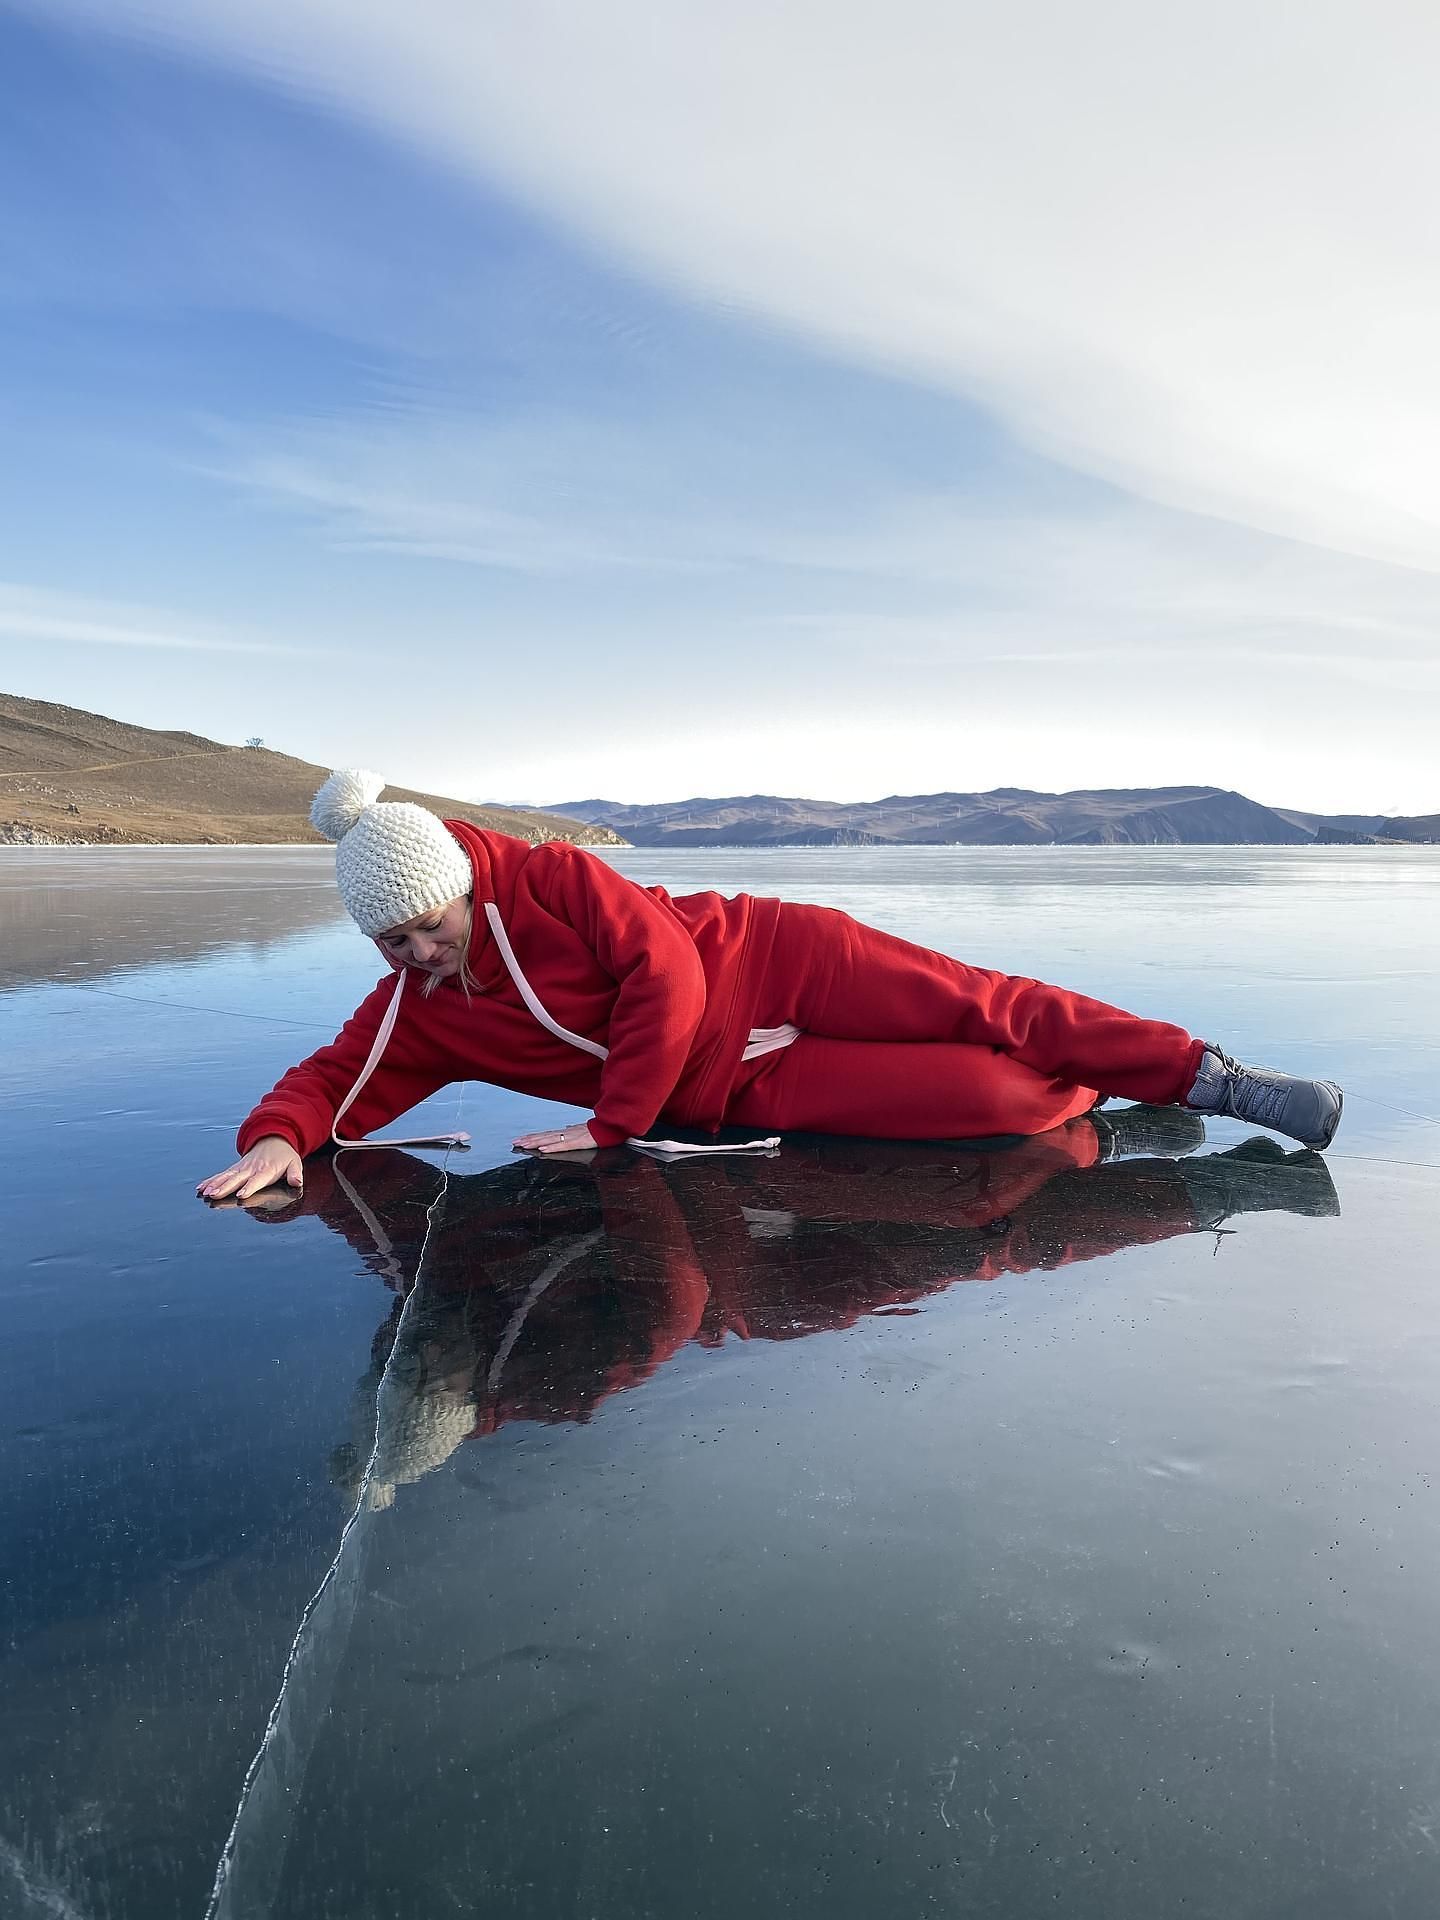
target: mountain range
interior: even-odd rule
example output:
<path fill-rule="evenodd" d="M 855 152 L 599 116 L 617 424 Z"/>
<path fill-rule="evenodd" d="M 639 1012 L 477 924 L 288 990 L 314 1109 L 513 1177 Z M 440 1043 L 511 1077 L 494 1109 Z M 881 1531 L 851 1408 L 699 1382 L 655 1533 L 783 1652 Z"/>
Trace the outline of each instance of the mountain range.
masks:
<path fill-rule="evenodd" d="M 1045 793 L 1016 788 L 902 796 L 852 803 L 761 795 L 637 805 L 599 799 L 572 801 L 543 809 L 459 800 L 401 788 L 386 788 L 386 798 L 416 801 L 438 812 L 535 842 L 554 838 L 583 845 L 694 846 L 1302 844 L 1333 842 L 1440 842 L 1440 815 L 1398 819 L 1270 807 L 1213 785 Z M 270 750 L 257 740 L 238 747 L 186 732 L 159 731 L 68 706 L 0 693 L 0 844 L 248 843 L 253 845 L 318 843 L 308 819 L 309 800 L 329 769 Z"/>
<path fill-rule="evenodd" d="M 852 803 L 758 795 L 638 805 L 595 799 L 567 801 L 550 810 L 608 828 L 637 846 L 996 845 L 1304 844 L 1440 838 L 1440 819 L 1387 820 L 1378 815 L 1324 814 L 1266 806 L 1235 792 L 1205 785 L 1163 788 L 1084 790 L 1057 795 L 1007 787 L 983 793 L 945 792 Z"/>

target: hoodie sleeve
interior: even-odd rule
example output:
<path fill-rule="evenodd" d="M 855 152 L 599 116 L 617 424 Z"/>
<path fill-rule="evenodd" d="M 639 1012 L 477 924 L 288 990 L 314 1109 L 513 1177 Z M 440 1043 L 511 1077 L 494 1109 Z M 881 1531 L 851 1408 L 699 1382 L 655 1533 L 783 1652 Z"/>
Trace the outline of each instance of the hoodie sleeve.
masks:
<path fill-rule="evenodd" d="M 701 959 L 686 929 L 653 895 L 594 856 L 567 845 L 554 842 L 542 890 L 545 906 L 579 933 L 618 985 L 591 1133 L 600 1146 L 614 1146 L 651 1128 L 681 1076 L 706 1005 L 706 983 Z"/>
<path fill-rule="evenodd" d="M 362 1070 L 394 990 L 393 973 L 377 985 L 346 1023 L 335 1040 L 289 1070 L 253 1110 L 240 1127 L 236 1141 L 242 1155 L 261 1138 L 272 1134 L 287 1140 L 303 1157 L 329 1140 L 336 1111 Z M 345 1114 L 343 1137 L 359 1139 L 429 1097 L 453 1077 L 437 1069 L 433 1054 L 424 1045 L 404 1005 L 384 1054 L 360 1096 Z"/>

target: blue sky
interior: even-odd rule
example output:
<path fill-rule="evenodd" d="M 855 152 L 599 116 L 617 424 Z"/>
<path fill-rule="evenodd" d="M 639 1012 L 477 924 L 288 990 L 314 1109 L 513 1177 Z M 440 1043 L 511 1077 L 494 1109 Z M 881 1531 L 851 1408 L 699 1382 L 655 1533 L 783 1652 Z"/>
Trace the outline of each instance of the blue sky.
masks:
<path fill-rule="evenodd" d="M 930 67 L 1002 98 L 1020 70 L 978 10 L 919 8 L 903 62 L 875 82 L 879 9 L 827 10 L 827 68 L 805 6 L 737 7 L 720 42 L 709 9 L 635 10 L 475 9 L 422 0 L 404 14 L 368 2 L 94 8 L 71 0 L 45 10 L 0 4 L 0 421 L 0 687 L 156 724 L 245 739 L 461 796 L 539 802 L 769 790 L 841 798 L 948 788 L 1220 782 L 1269 801 L 1339 810 L 1440 808 L 1432 744 L 1440 707 L 1440 493 L 1428 429 L 1429 228 L 1393 221 L 1398 280 L 1357 206 L 1337 239 L 1315 105 L 1347 62 L 1299 74 L 1242 176 L 1204 175 L 1209 223 L 1197 219 L 1182 112 L 1139 112 L 1108 159 L 1059 110 L 1061 73 L 1024 55 L 1024 97 L 974 151 L 947 145 L 953 100 L 929 98 Z M 1381 287 L 1377 310 L 1313 298 L 1311 251 Z M 1297 241 L 1277 283 L 1266 244 L 1272 213 Z M 1168 73 L 1183 36 L 1142 47 Z"/>

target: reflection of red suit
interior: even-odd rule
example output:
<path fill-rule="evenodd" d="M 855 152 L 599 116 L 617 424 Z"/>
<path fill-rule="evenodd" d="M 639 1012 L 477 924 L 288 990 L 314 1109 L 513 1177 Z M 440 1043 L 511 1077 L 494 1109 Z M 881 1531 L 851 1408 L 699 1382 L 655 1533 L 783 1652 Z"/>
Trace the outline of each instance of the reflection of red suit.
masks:
<path fill-rule="evenodd" d="M 707 1295 L 693 1337 L 716 1346 L 728 1335 L 777 1339 L 848 1327 L 866 1315 L 908 1305 L 955 1283 L 1058 1268 L 1195 1229 L 1186 1189 L 1170 1162 L 1134 1162 L 1099 1168 L 1097 1136 L 1088 1124 L 1078 1121 L 1000 1153 L 930 1160 L 927 1178 L 918 1166 L 876 1167 L 848 1170 L 829 1156 L 808 1162 L 789 1152 L 791 1163 L 692 1163 L 664 1177 L 654 1165 L 621 1169 L 601 1192 L 605 1214 L 632 1248 L 644 1244 L 665 1262 L 687 1298 Z"/>
<path fill-rule="evenodd" d="M 831 1144 L 814 1153 L 792 1147 L 776 1160 L 704 1159 L 666 1168 L 630 1156 L 591 1168 L 527 1161 L 475 1177 L 451 1176 L 443 1210 L 432 1225 L 412 1331 L 430 1372 L 474 1393 L 477 1434 L 514 1420 L 583 1421 L 609 1396 L 636 1386 L 691 1341 L 718 1347 L 727 1337 L 781 1339 L 848 1327 L 865 1315 L 908 1306 L 957 1282 L 1059 1267 L 1195 1230 L 1195 1218 L 1183 1181 L 1170 1161 L 1132 1161 L 1099 1166 L 1096 1130 L 1079 1121 L 1007 1149 L 987 1154 Z M 324 1161 L 316 1165 L 302 1206 L 344 1235 L 379 1273 L 412 1273 L 439 1175 L 398 1153 L 342 1168 L 391 1244 L 383 1254 Z M 382 1350 L 393 1335 L 393 1320 L 378 1336 Z"/>

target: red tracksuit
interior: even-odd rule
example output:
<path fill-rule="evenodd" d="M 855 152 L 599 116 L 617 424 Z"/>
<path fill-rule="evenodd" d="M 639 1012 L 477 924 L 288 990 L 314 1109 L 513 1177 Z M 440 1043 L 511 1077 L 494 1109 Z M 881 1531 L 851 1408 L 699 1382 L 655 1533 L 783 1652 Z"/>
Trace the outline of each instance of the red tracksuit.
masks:
<path fill-rule="evenodd" d="M 386 1053 L 344 1120 L 344 1136 L 361 1138 L 452 1081 L 474 1079 L 592 1109 L 591 1134 L 604 1147 L 647 1132 L 657 1122 L 713 1128 L 726 1123 L 912 1139 L 1042 1132 L 1091 1107 L 1098 1092 L 1163 1103 L 1181 1100 L 1193 1081 L 1203 1046 L 1183 1031 L 1041 983 L 978 969 L 871 928 L 831 909 L 708 892 L 679 898 L 625 879 L 601 858 L 564 843 L 530 844 L 449 821 L 474 866 L 473 997 L 448 980 L 427 998 L 408 985 Z M 240 1151 L 273 1134 L 307 1154 L 328 1139 L 335 1112 L 361 1071 L 393 992 L 384 978 L 333 1041 L 286 1074 L 241 1126 Z M 486 925 L 483 903 L 494 902 L 527 981 L 554 1022 L 609 1047 L 604 1062 L 547 1032 L 525 1004 Z M 743 1061 L 751 1030 L 789 1023 L 803 1032 L 788 1048 Z"/>

